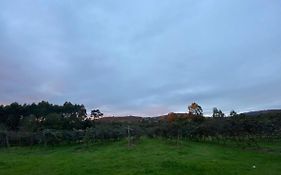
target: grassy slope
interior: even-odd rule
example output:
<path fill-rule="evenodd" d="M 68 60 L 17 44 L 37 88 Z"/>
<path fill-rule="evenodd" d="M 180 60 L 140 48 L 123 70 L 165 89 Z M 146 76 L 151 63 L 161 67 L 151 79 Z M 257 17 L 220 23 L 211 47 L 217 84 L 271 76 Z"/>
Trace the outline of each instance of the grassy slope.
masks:
<path fill-rule="evenodd" d="M 281 174 L 281 154 L 266 153 L 250 151 L 209 144 L 197 143 L 190 143 L 186 142 L 178 146 L 164 141 L 156 140 L 144 139 L 136 146 L 128 150 L 125 142 L 119 142 L 100 145 L 94 145 L 89 148 L 80 145 L 72 146 L 49 148 L 38 147 L 34 148 L 22 148 L 0 149 L 0 174 L 3 175 L 57 175 L 96 174 L 100 175 L 117 174 L 165 174 L 170 175 L 174 174 L 178 175 L 183 174 L 213 174 L 217 175 L 222 174 L 241 174 L 245 175 L 249 174 L 271 174 L 269 175 Z M 251 168 L 254 164 L 256 168 Z"/>

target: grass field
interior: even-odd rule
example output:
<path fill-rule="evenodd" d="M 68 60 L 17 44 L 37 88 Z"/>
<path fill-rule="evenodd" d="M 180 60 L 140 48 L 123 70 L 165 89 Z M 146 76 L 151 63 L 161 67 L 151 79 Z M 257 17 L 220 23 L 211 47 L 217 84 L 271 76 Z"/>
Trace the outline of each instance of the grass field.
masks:
<path fill-rule="evenodd" d="M 83 145 L 48 147 L 35 147 L 0 149 L 0 175 L 74 175 L 95 174 L 99 175 L 120 174 L 134 175 L 132 174 L 178 175 L 182 174 L 186 175 L 190 174 L 194 175 L 199 174 L 220 175 L 218 174 L 226 175 L 230 174 L 245 175 L 259 174 L 262 175 L 274 175 L 281 174 L 281 153 L 277 151 L 273 152 L 248 150 L 244 150 L 240 148 L 229 147 L 211 144 L 190 142 L 185 142 L 179 145 L 170 142 L 154 139 L 142 139 L 138 144 L 128 149 L 125 141 L 111 143 L 97 144 L 87 147 Z M 279 149 L 279 145 L 272 145 Z M 252 168 L 255 164 L 256 168 Z"/>

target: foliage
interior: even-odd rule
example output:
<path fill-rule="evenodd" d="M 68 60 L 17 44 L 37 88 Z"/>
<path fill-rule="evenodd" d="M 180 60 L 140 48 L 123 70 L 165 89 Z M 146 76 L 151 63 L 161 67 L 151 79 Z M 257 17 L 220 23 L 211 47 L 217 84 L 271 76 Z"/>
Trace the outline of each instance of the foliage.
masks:
<path fill-rule="evenodd" d="M 206 117 L 202 116 L 202 109 L 197 103 L 192 103 L 189 107 L 189 113 L 177 114 L 179 113 L 170 113 L 166 116 L 162 118 L 146 118 L 133 122 L 109 121 L 98 119 L 102 114 L 98 109 L 90 111 L 96 120 L 92 120 L 86 117 L 86 111 L 83 105 L 74 105 L 68 101 L 61 106 L 57 105 L 53 105 L 43 101 L 37 104 L 25 105 L 20 105 L 16 103 L 5 106 L 0 106 L 0 115 L 1 137 L 2 141 L 0 142 L 0 146 L 31 145 L 39 144 L 50 145 L 69 143 L 89 143 L 105 141 L 116 141 L 125 138 L 138 138 L 141 136 L 146 136 L 152 138 L 160 137 L 161 138 L 182 140 L 187 139 L 195 141 L 204 141 L 222 143 L 224 144 L 233 140 L 238 146 L 253 145 L 257 147 L 257 139 L 264 138 L 271 140 L 281 138 L 281 113 L 275 113 L 273 114 L 269 113 L 261 114 L 258 116 L 248 116 L 231 112 L 231 117 L 225 117 L 221 110 L 214 108 L 213 113 L 213 117 Z M 130 133 L 127 132 L 129 127 Z"/>
<path fill-rule="evenodd" d="M 93 109 L 95 110 L 91 110 L 91 117 L 94 119 L 98 119 L 103 116 L 103 112 L 102 114 L 99 109 Z"/>
<path fill-rule="evenodd" d="M 213 115 L 211 116 L 216 117 L 225 117 L 225 115 L 222 111 L 215 107 L 213 109 Z"/>
<path fill-rule="evenodd" d="M 232 110 L 231 109 L 229 116 L 232 117 L 236 117 L 238 115 L 236 111 Z"/>
<path fill-rule="evenodd" d="M 190 105 L 188 107 L 189 114 L 192 114 L 198 116 L 202 116 L 203 114 L 203 110 L 201 106 L 194 102 L 195 103 L 193 103 Z"/>
<path fill-rule="evenodd" d="M 25 104 L 21 105 L 16 102 L 6 106 L 0 105 L 0 124 L 5 125 L 9 131 L 10 130 L 17 131 L 21 129 L 31 131 L 39 131 L 45 129 L 80 129 L 85 128 L 84 124 L 89 125 L 89 121 L 85 122 L 87 114 L 84 105 L 73 104 L 69 102 L 65 102 L 62 106 L 54 105 L 44 101 L 37 104 L 33 103 L 29 105 L 30 104 Z"/>

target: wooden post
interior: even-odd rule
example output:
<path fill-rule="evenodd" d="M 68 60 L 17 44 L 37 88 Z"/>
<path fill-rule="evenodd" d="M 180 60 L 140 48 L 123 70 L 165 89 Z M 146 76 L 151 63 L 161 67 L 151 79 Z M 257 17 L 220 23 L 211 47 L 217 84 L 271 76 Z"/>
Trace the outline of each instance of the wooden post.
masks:
<path fill-rule="evenodd" d="M 177 146 L 179 145 L 179 141 L 180 137 L 179 134 L 179 130 L 178 128 L 177 135 Z"/>
<path fill-rule="evenodd" d="M 6 145 L 8 149 L 10 146 L 9 142 L 8 133 L 6 131 L 5 135 L 6 141 Z"/>
<path fill-rule="evenodd" d="M 131 145 L 130 138 L 130 127 L 129 124 L 127 128 L 128 142 L 128 149 Z"/>
<path fill-rule="evenodd" d="M 47 144 L 46 134 L 44 130 L 43 133 L 44 145 L 46 148 Z"/>

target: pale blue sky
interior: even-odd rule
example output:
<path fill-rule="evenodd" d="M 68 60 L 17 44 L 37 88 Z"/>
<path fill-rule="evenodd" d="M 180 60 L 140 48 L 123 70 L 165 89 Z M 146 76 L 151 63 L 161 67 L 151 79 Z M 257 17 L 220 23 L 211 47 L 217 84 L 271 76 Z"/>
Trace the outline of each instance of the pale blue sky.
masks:
<path fill-rule="evenodd" d="M 24 0 L 0 0 L 0 102 L 5 104 L 17 101 L 21 103 L 28 103 L 47 100 L 53 103 L 62 103 L 66 101 L 85 104 L 88 109 L 99 108 L 107 115 L 125 115 L 129 114 L 150 116 L 167 113 L 171 111 L 182 112 L 187 111 L 187 105 L 195 101 L 201 105 L 205 113 L 209 113 L 215 106 L 227 113 L 231 110 L 244 111 L 260 109 L 281 108 L 281 0 L 235 0 L 230 1 L 220 0 L 143 0 L 139 1 L 123 0 L 86 0 L 77 1 L 71 0 Z"/>

